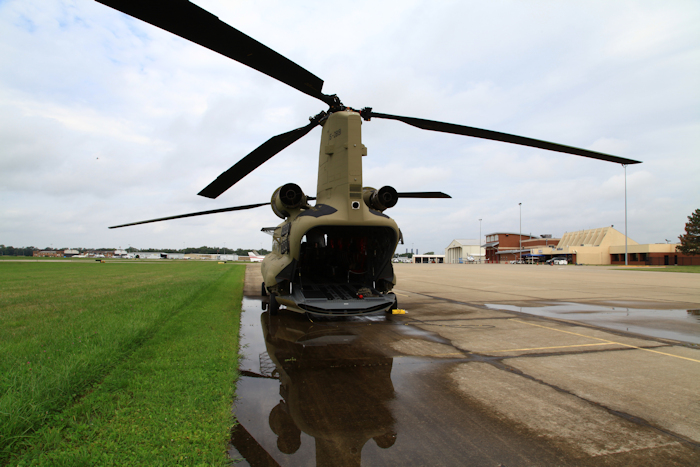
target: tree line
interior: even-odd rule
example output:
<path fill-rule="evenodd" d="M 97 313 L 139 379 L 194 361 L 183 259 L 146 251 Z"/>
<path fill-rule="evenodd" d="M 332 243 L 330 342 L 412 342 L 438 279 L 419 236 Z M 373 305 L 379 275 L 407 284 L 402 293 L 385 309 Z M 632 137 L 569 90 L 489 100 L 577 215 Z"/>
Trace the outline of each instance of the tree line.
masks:
<path fill-rule="evenodd" d="M 14 248 L 16 247 L 10 246 L 0 245 L 0 255 L 7 256 L 33 256 L 33 251 L 38 250 L 38 248 L 32 246 L 26 247 Z"/>
<path fill-rule="evenodd" d="M 135 252 L 139 251 L 144 252 L 182 253 L 185 254 L 232 254 L 240 256 L 247 256 L 249 252 L 254 250 L 252 249 L 235 249 L 219 247 L 200 246 L 202 247 L 190 247 L 182 249 L 157 249 L 153 248 L 141 249 L 130 248 L 126 250 L 129 252 Z M 271 252 L 264 249 L 256 249 L 260 255 L 265 255 Z"/>
<path fill-rule="evenodd" d="M 254 249 L 233 249 L 229 248 L 201 246 L 202 247 L 190 247 L 182 249 L 159 249 L 149 248 L 145 249 L 127 248 L 126 251 L 131 252 L 159 252 L 170 253 L 199 254 L 233 254 L 241 256 L 247 256 L 248 252 Z M 57 251 L 64 251 L 70 249 L 83 253 L 91 251 L 97 252 L 106 251 L 114 251 L 119 248 L 70 248 L 66 247 L 58 248 L 47 247 L 42 249 L 33 246 L 23 247 L 17 247 L 0 245 L 0 255 L 5 256 L 33 256 L 33 252 L 46 250 Z M 264 255 L 270 253 L 267 249 L 257 249 L 259 254 Z"/>

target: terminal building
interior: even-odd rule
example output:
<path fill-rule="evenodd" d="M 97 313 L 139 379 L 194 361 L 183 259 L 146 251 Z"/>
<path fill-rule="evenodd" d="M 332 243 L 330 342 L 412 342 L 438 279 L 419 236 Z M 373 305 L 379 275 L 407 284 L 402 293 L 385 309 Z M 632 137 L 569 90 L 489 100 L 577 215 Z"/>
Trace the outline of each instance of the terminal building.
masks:
<path fill-rule="evenodd" d="M 521 260 L 528 263 L 541 263 L 554 258 L 565 258 L 569 264 L 598 265 L 625 264 L 625 249 L 627 249 L 627 265 L 700 265 L 700 256 L 685 255 L 676 251 L 677 244 L 640 244 L 610 226 L 566 233 L 560 238 L 555 238 L 551 235 L 536 236 L 510 232 L 496 232 L 487 234 L 483 246 L 485 263 L 507 263 Z M 445 250 L 446 263 L 466 263 L 464 243 L 473 243 L 473 240 L 453 240 Z"/>
<path fill-rule="evenodd" d="M 627 251 L 628 257 L 628 265 L 672 266 L 675 265 L 683 266 L 690 265 L 700 265 L 700 256 L 696 255 L 695 256 L 687 255 L 677 252 L 676 248 L 679 244 L 637 244 L 635 245 L 628 245 Z M 625 247 L 624 246 L 610 246 L 611 264 L 625 264 Z"/>
<path fill-rule="evenodd" d="M 520 260 L 530 260 L 544 258 L 543 261 L 550 258 L 545 258 L 558 243 L 560 239 L 555 239 L 550 235 L 532 236 L 532 235 L 507 232 L 497 232 L 486 235 L 486 242 L 483 246 L 485 250 L 486 262 L 491 263 L 505 263 Z"/>
<path fill-rule="evenodd" d="M 565 258 L 568 263 L 599 265 L 611 264 L 611 255 L 610 248 L 614 246 L 621 246 L 624 250 L 625 240 L 625 235 L 611 227 L 599 228 L 565 233 L 560 239 L 554 238 L 550 235 L 542 235 L 538 237 L 507 232 L 487 234 L 486 241 L 487 262 L 496 263 L 506 263 L 519 260 L 535 263 L 544 262 L 553 258 Z M 638 243 L 628 238 L 627 245 L 638 245 Z"/>

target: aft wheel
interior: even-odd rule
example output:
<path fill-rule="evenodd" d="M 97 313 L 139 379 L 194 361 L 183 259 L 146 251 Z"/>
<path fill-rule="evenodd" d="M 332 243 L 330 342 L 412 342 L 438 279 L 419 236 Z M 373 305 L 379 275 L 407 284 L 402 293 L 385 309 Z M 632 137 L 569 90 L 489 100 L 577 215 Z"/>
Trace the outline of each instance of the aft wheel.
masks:
<path fill-rule="evenodd" d="M 279 304 L 277 301 L 277 295 L 274 293 L 270 293 L 269 298 L 269 304 L 268 309 L 270 313 L 270 315 L 277 315 L 279 310 Z"/>
<path fill-rule="evenodd" d="M 266 289 L 265 284 L 266 283 L 262 282 L 261 289 L 261 296 L 267 296 L 268 294 Z"/>

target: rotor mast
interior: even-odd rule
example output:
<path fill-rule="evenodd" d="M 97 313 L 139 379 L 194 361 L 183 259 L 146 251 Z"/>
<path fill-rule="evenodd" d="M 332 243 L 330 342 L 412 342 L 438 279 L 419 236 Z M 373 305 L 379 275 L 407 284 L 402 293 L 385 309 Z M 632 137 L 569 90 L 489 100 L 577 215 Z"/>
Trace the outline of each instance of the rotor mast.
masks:
<path fill-rule="evenodd" d="M 323 130 L 320 147 L 317 189 L 317 203 L 332 205 L 337 209 L 347 209 L 351 212 L 356 211 L 359 216 L 361 209 L 353 209 L 352 204 L 355 201 L 362 205 L 362 189 L 363 185 L 362 174 L 362 157 L 367 155 L 367 148 L 362 144 L 361 133 L 362 118 L 359 113 L 352 110 L 345 110 L 332 113 L 323 123 Z"/>

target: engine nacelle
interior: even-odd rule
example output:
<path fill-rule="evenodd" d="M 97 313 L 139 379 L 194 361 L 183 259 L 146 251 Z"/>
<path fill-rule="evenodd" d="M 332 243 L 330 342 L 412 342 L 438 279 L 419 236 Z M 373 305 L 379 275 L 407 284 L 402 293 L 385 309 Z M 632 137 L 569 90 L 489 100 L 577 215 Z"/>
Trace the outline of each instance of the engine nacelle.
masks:
<path fill-rule="evenodd" d="M 385 186 L 377 190 L 371 187 L 363 187 L 363 199 L 366 205 L 371 209 L 381 212 L 396 205 L 398 198 L 397 192 L 392 186 Z"/>
<path fill-rule="evenodd" d="M 279 217 L 284 219 L 290 215 L 290 211 L 307 205 L 307 198 L 300 187 L 293 183 L 288 183 L 276 189 L 271 198 L 271 206 L 274 213 Z"/>

